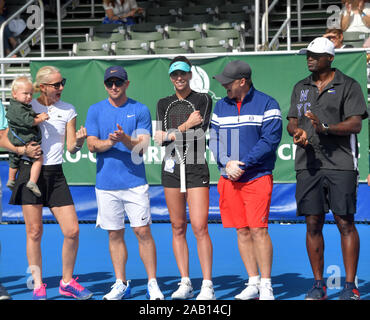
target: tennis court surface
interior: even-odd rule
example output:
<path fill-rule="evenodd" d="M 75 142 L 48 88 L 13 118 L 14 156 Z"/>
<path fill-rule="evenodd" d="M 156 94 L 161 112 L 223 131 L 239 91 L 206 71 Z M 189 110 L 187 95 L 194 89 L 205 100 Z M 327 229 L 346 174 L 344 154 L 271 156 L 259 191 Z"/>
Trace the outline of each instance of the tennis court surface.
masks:
<path fill-rule="evenodd" d="M 275 297 L 279 300 L 303 300 L 306 293 L 313 284 L 313 279 L 305 245 L 305 223 L 290 224 L 270 223 L 269 228 L 274 248 L 274 255 L 272 273 L 272 281 Z M 108 249 L 107 232 L 96 228 L 94 224 L 80 224 L 80 244 L 75 271 L 80 283 L 94 293 L 92 299 L 101 300 L 103 295 L 108 292 L 115 279 Z M 247 277 L 237 249 L 236 235 L 234 229 L 224 229 L 220 223 L 210 223 L 209 228 L 214 250 L 213 279 L 217 299 L 230 300 L 243 289 Z M 0 281 L 7 289 L 14 300 L 32 300 L 32 292 L 27 286 L 32 283 L 28 269 L 26 253 L 25 224 L 1 224 L 0 229 L 0 239 L 2 247 L 0 267 Z M 61 251 L 63 238 L 58 224 L 44 224 L 44 233 L 42 243 L 44 281 L 47 285 L 47 295 L 49 300 L 61 300 L 68 299 L 59 294 L 58 289 L 61 273 Z M 158 266 L 157 280 L 166 299 L 170 299 L 171 294 L 177 287 L 179 276 L 171 244 L 171 227 L 169 223 L 152 223 L 152 232 L 157 246 Z M 337 300 L 345 276 L 341 253 L 339 232 L 334 224 L 324 224 L 325 248 L 325 264 L 324 275 L 328 285 L 328 299 Z M 127 269 L 127 278 L 131 280 L 132 292 L 132 300 L 144 300 L 146 292 L 146 274 L 139 256 L 136 236 L 127 224 L 126 238 L 129 255 Z M 366 224 L 357 224 L 361 242 L 360 257 L 358 269 L 358 285 L 362 299 L 370 300 L 370 251 L 368 247 L 370 240 L 370 226 Z M 188 239 L 190 255 L 190 274 L 196 295 L 199 291 L 202 278 L 195 240 L 189 224 L 188 229 Z"/>

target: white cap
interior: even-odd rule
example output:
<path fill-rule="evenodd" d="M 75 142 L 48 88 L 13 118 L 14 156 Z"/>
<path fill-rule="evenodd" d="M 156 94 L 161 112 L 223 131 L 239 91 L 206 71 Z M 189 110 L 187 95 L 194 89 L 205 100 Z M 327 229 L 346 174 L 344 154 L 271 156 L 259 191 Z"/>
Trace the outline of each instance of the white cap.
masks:
<path fill-rule="evenodd" d="M 318 37 L 311 41 L 307 48 L 299 50 L 299 54 L 306 54 L 308 50 L 309 51 L 315 53 L 322 54 L 326 53 L 331 55 L 334 56 L 335 54 L 335 48 L 333 42 L 328 39 L 324 37 Z"/>

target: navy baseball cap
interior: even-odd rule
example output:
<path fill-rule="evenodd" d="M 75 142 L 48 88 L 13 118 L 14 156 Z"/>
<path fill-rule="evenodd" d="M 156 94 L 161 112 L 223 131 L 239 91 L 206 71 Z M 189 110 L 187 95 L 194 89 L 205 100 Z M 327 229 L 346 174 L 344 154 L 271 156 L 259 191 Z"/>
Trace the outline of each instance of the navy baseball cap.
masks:
<path fill-rule="evenodd" d="M 125 81 L 129 79 L 128 78 L 127 73 L 123 67 L 119 66 L 112 66 L 108 68 L 107 68 L 104 75 L 104 81 L 105 81 L 111 78 L 117 78 Z"/>

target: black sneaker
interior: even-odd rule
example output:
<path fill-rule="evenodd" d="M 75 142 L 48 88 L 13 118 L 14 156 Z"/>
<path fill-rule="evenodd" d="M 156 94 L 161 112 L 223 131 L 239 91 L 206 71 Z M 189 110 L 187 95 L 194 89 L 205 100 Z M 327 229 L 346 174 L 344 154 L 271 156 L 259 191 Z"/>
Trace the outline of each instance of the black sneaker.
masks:
<path fill-rule="evenodd" d="M 327 299 L 327 295 L 326 293 L 327 289 L 325 285 L 323 280 L 317 280 L 314 285 L 308 292 L 306 295 L 305 300 L 323 300 Z"/>
<path fill-rule="evenodd" d="M 11 297 L 7 291 L 1 284 L 0 282 L 0 300 L 10 300 L 11 298 Z"/>
<path fill-rule="evenodd" d="M 339 299 L 340 300 L 360 300 L 360 295 L 358 289 L 354 283 L 349 282 L 345 282 L 344 288 L 343 289 L 340 294 Z"/>

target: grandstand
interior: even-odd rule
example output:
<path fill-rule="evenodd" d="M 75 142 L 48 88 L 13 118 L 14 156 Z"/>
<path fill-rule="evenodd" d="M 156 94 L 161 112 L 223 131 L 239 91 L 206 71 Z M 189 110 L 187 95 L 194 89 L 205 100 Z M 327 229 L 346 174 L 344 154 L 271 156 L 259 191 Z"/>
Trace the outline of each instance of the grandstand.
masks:
<path fill-rule="evenodd" d="M 172 29 L 178 30 L 177 36 L 180 38 L 185 31 L 198 31 L 202 38 L 210 36 L 206 30 L 211 30 L 210 26 L 224 23 L 224 30 L 234 30 L 239 32 L 241 41 L 245 43 L 244 47 L 238 46 L 239 42 L 230 48 L 235 51 L 254 51 L 255 11 L 255 0 L 221 0 L 217 1 L 197 0 L 167 0 L 157 1 L 147 0 L 137 2 L 139 6 L 145 8 L 145 16 L 137 19 L 139 24 L 144 24 L 153 30 L 153 25 L 162 31 L 162 39 L 172 38 L 176 35 L 167 32 Z M 63 17 L 61 25 L 61 44 L 58 39 L 58 25 L 55 17 L 45 16 L 45 56 L 52 56 L 69 55 L 72 49 L 73 44 L 93 39 L 96 28 L 101 27 L 101 22 L 105 14 L 101 1 L 95 1 L 93 7 L 90 0 L 80 0 L 78 5 L 74 5 L 75 1 L 71 1 L 62 11 Z M 296 0 L 291 2 L 291 35 L 292 49 L 298 49 L 305 46 L 313 37 L 323 34 L 326 28 L 327 20 L 332 13 L 327 13 L 328 6 L 333 5 L 341 6 L 341 0 L 330 0 L 326 1 L 314 0 L 305 0 L 301 9 L 300 21 L 298 21 L 297 4 Z M 269 41 L 275 35 L 286 18 L 286 11 L 287 1 L 273 1 L 277 3 L 271 11 L 268 18 L 269 28 Z M 278 50 L 287 50 L 287 39 L 284 33 L 279 38 Z M 131 39 L 131 32 L 139 32 L 135 28 L 125 28 L 123 40 Z M 261 1 L 259 19 L 261 20 L 264 12 L 263 1 Z M 31 56 L 36 56 L 41 53 L 37 49 L 32 52 Z M 154 36 L 153 42 L 158 41 Z M 190 46 L 190 51 L 195 48 Z"/>
<path fill-rule="evenodd" d="M 265 14 L 265 1 L 241 0 L 137 0 L 138 5 L 145 9 L 144 14 L 136 18 L 137 24 L 133 26 L 101 25 L 105 14 L 101 1 L 91 0 L 60 0 L 61 6 L 54 11 L 44 9 L 44 24 L 38 35 L 30 36 L 32 30 L 27 29 L 21 35 L 21 44 L 16 51 L 17 56 L 29 58 L 44 56 L 49 57 L 127 55 L 169 54 L 184 53 L 208 53 L 243 52 L 274 50 L 295 50 L 306 46 L 308 42 L 325 31 L 328 19 L 332 18 L 335 10 L 341 7 L 341 0 L 268 1 L 269 5 L 268 15 Z M 30 19 L 33 13 L 28 7 L 36 5 L 41 7 L 42 0 L 26 1 L 25 6 L 14 0 L 8 0 L 8 17 L 15 13 L 26 21 Z M 13 76 L 7 77 L 3 74 L 14 73 L 27 73 L 27 62 L 17 66 L 12 62 L 13 69 L 2 70 L 2 100 L 6 102 L 10 92 L 6 86 Z M 287 20 L 288 10 L 290 17 L 289 24 Z M 363 40 L 362 34 L 359 40 Z"/>
<path fill-rule="evenodd" d="M 152 54 L 245 52 L 272 50 L 294 50 L 304 47 L 313 38 L 324 33 L 328 20 L 332 17 L 334 12 L 331 6 L 341 7 L 341 0 L 269 1 L 269 14 L 265 15 L 265 1 L 241 0 L 138 0 L 138 5 L 145 9 L 144 15 L 136 18 L 137 24 L 133 26 L 101 25 L 105 14 L 101 1 L 87 0 L 60 0 L 61 7 L 53 12 L 46 8 L 44 15 L 44 26 L 37 36 L 30 36 L 32 30 L 27 29 L 21 35 L 21 44 L 16 51 L 17 56 L 29 58 L 42 56 L 49 57 L 125 55 Z M 14 0 L 8 0 L 8 18 L 15 13 L 26 21 L 31 18 L 29 7 L 34 5 L 41 6 L 42 0 L 26 1 L 25 6 Z M 6 102 L 10 92 L 6 86 L 13 76 L 7 77 L 3 74 L 27 73 L 27 63 L 22 62 L 21 67 L 12 63 L 12 69 L 2 70 L 2 100 Z M 287 7 L 290 3 L 290 23 L 287 23 Z M 280 29 L 280 34 L 276 36 Z"/>

